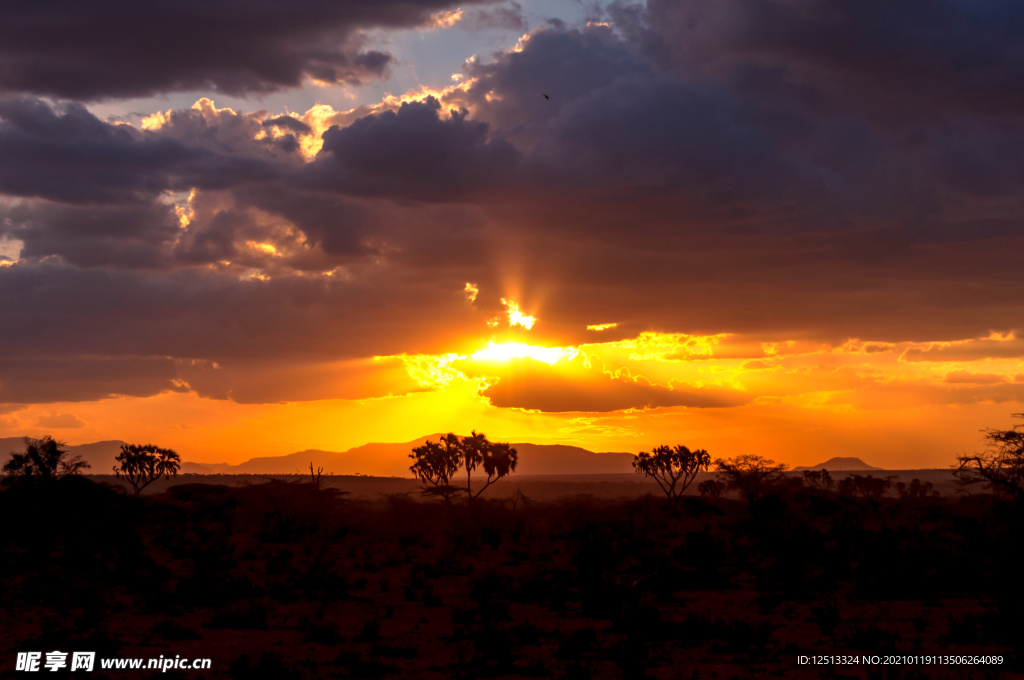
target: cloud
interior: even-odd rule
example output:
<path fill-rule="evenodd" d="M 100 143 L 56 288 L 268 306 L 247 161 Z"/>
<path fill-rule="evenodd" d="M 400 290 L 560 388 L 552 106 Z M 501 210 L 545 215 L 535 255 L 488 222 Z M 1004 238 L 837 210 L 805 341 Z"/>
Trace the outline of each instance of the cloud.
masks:
<path fill-rule="evenodd" d="M 800 96 L 810 105 L 869 111 L 898 120 L 908 108 L 925 117 L 949 110 L 1003 114 L 1017 112 L 1024 101 L 1013 85 L 1024 73 L 1024 16 L 1014 7 L 996 2 L 935 3 L 924 0 L 896 4 L 873 0 L 853 4 L 832 0 L 807 4 L 776 0 L 754 3 L 743 0 L 651 0 L 642 8 L 618 5 L 611 14 L 648 54 L 664 67 L 688 75 L 735 79 L 736 84 L 758 89 L 760 96 Z"/>
<path fill-rule="evenodd" d="M 788 340 L 837 347 L 849 338 L 864 338 L 860 360 L 895 361 L 897 343 L 936 343 L 904 351 L 905 362 L 1024 357 L 1017 340 L 975 339 L 1022 330 L 1024 281 L 1019 264 L 1024 145 L 1019 82 L 1020 18 L 1001 5 L 913 5 L 918 11 L 877 3 L 652 2 L 642 7 L 612 6 L 608 26 L 548 26 L 533 31 L 512 51 L 468 62 L 460 86 L 343 112 L 319 106 L 301 115 L 219 109 L 207 98 L 188 109 L 156 112 L 137 128 L 101 121 L 79 104 L 13 95 L 0 102 L 0 242 L 19 244 L 20 262 L 0 267 L 0 307 L 12 321 L 0 335 L 2 400 L 50 400 L 64 392 L 83 399 L 174 390 L 181 362 L 218 362 L 223 374 L 191 373 L 187 382 L 207 396 L 276 401 L 358 393 L 314 378 L 319 366 L 343 384 L 351 361 L 376 355 L 444 351 L 490 332 L 484 324 L 511 298 L 538 321 L 533 333 L 562 346 L 594 341 L 586 325 L 615 320 L 601 340 L 635 339 L 645 332 L 742 335 L 714 357 L 767 360 L 761 343 Z M 105 40 L 111 26 L 92 26 L 104 12 L 97 7 L 66 44 L 31 33 L 60 30 L 52 21 L 0 40 L 0 87 L 50 96 L 93 98 L 192 88 L 241 93 L 292 86 L 306 78 L 342 80 L 380 74 L 384 61 L 360 63 L 364 27 L 422 26 L 449 4 L 341 4 L 245 10 L 252 22 L 228 22 L 226 7 L 215 6 L 207 40 L 172 45 L 192 6 L 166 8 L 166 37 L 147 29 Z M 585 406 L 611 409 L 719 403 L 720 393 L 638 381 L 526 372 L 504 376 L 487 390 L 492 403 L 545 410 Z M 55 366 L 37 386 L 19 366 L 46 367 Z M 466 9 L 462 21 L 496 19 L 500 11 Z M 467 280 L 479 290 L 473 306 L 464 301 Z M 684 348 L 671 358 L 681 363 L 701 358 Z M 261 362 L 282 362 L 280 372 L 257 370 Z M 138 382 L 127 378 L 133 361 L 141 365 Z M 138 60 L 116 62 L 126 49 Z"/>
<path fill-rule="evenodd" d="M 871 411 L 876 410 L 914 408 L 929 405 L 964 405 L 986 403 L 994 403 L 999 404 L 1024 401 L 1024 385 L 1006 383 L 966 385 L 955 387 L 909 382 L 898 384 L 885 384 L 881 383 L 865 386 L 853 392 L 833 396 L 828 402 L 835 404 L 848 404 L 859 410 Z"/>
<path fill-rule="evenodd" d="M 230 399 L 238 403 L 264 403 L 302 401 L 326 399 L 365 399 L 401 395 L 424 390 L 407 373 L 403 362 L 395 357 L 377 360 L 362 360 L 335 362 L 283 362 L 271 364 L 264 362 L 238 362 L 222 365 L 206 361 L 177 361 L 177 375 L 198 395 L 205 398 Z"/>
<path fill-rule="evenodd" d="M 165 358 L 138 356 L 106 356 L 100 357 L 39 355 L 13 357 L 9 355 L 0 361 L 0 403 L 21 404 L 92 401 L 117 396 L 150 396 L 165 391 L 183 391 L 177 383 L 173 363 Z"/>
<path fill-rule="evenodd" d="M 971 339 L 950 343 L 933 344 L 927 348 L 910 348 L 902 355 L 905 361 L 936 361 L 949 362 L 956 361 L 965 362 L 978 361 L 990 358 L 1017 358 L 1024 357 L 1024 343 L 1012 334 L 1003 336 L 995 335 L 991 337 Z"/>
<path fill-rule="evenodd" d="M 69 413 L 63 413 L 59 414 L 54 411 L 50 411 L 48 415 L 41 416 L 36 422 L 36 426 L 41 427 L 61 429 L 71 429 L 84 427 L 85 423 L 80 419 L 74 415 Z"/>
<path fill-rule="evenodd" d="M 286 115 L 282 115 L 267 119 L 262 122 L 263 127 L 276 127 L 302 134 L 307 134 L 311 132 L 312 128 L 300 119 L 293 116 Z"/>
<path fill-rule="evenodd" d="M 24 389 L 32 388 L 30 365 L 47 368 L 45 357 L 161 357 L 148 363 L 161 377 L 176 378 L 169 357 L 186 359 L 201 358 L 226 364 L 232 360 L 263 359 L 286 363 L 294 358 L 329 360 L 415 352 L 443 353 L 454 339 L 466 338 L 484 326 L 484 318 L 467 313 L 463 292 L 465 277 L 457 270 L 449 286 L 430 271 L 419 273 L 378 266 L 351 276 L 282 276 L 263 281 L 205 268 L 160 273 L 73 268 L 51 260 L 28 266 L 18 265 L 0 268 L 0 306 L 9 320 L 0 336 L 0 351 L 8 360 L 1 370 L 24 376 Z M 103 364 L 97 363 L 92 371 L 99 392 L 105 393 Z M 6 391 L 9 383 L 0 381 L 0 387 Z"/>
<path fill-rule="evenodd" d="M 630 409 L 647 409 L 682 406 L 694 408 L 737 407 L 746 401 L 742 396 L 722 390 L 698 389 L 682 385 L 667 387 L 652 384 L 643 377 L 623 378 L 611 377 L 605 374 L 569 375 L 552 372 L 539 362 L 529 359 L 514 360 L 508 371 L 502 371 L 496 381 L 481 391 L 493 406 L 536 410 L 547 412 L 606 412 Z"/>
<path fill-rule="evenodd" d="M 520 3 L 513 0 L 508 5 L 486 9 L 476 9 L 467 11 L 458 23 L 459 28 L 472 31 L 503 30 L 526 31 L 527 25 L 525 14 Z"/>
<path fill-rule="evenodd" d="M 597 356 L 572 352 L 568 354 L 555 352 L 551 363 L 526 356 L 496 362 L 486 357 L 461 359 L 452 364 L 453 368 L 469 378 L 482 380 L 480 392 L 493 406 L 555 412 L 602 412 L 682 406 L 696 408 L 728 407 L 737 406 L 749 401 L 748 397 L 736 391 L 717 387 L 694 387 L 679 381 L 671 381 L 667 384 L 657 384 L 643 376 L 632 376 L 628 369 L 608 370 Z"/>
<path fill-rule="evenodd" d="M 113 125 L 99 120 L 80 104 L 66 104 L 55 107 L 41 100 L 0 98 L 0 193 L 16 196 L 41 198 L 72 204 L 129 203 L 138 202 L 168 190 L 188 191 L 192 188 L 216 189 L 246 181 L 270 179 L 281 172 L 270 163 L 236 153 L 217 152 L 201 145 L 211 137 L 199 113 L 189 111 L 174 115 L 168 128 L 161 132 L 139 131 L 128 125 Z M 185 119 L 197 120 L 186 144 L 174 138 L 172 133 Z"/>
<path fill-rule="evenodd" d="M 316 186 L 335 188 L 344 194 L 409 198 L 429 202 L 479 199 L 479 192 L 497 193 L 510 177 L 519 159 L 514 148 L 503 140 L 488 139 L 488 125 L 468 120 L 466 111 L 451 111 L 447 118 L 440 117 L 441 105 L 436 98 L 430 97 L 424 102 L 403 103 L 397 112 L 388 111 L 364 117 L 343 128 L 333 127 L 323 134 L 323 149 L 304 177 Z"/>
<path fill-rule="evenodd" d="M 965 371 L 955 371 L 948 373 L 945 377 L 944 382 L 958 384 L 991 385 L 1007 382 L 1007 377 L 1002 375 L 973 373 Z"/>
<path fill-rule="evenodd" d="M 370 47 L 365 32 L 375 28 L 394 29 L 429 25 L 433 14 L 452 5 L 446 0 L 361 0 L 340 3 L 323 0 L 238 2 L 124 3 L 106 0 L 87 6 L 67 0 L 43 9 L 32 5 L 6 7 L 0 36 L 0 92 L 21 92 L 54 97 L 91 100 L 113 97 L 135 97 L 175 91 L 211 90 L 237 95 L 268 92 L 299 85 L 307 79 L 331 83 L 357 83 L 381 77 L 394 60 L 390 54 Z"/>
<path fill-rule="evenodd" d="M 21 258 L 40 258 L 59 254 L 69 263 L 84 267 L 113 267 L 128 266 L 146 268 L 167 266 L 166 246 L 179 235 L 178 219 L 171 207 L 155 201 L 132 203 L 125 205 L 78 206 L 47 202 L 30 201 L 6 205 L 0 201 L 0 233 L 22 242 Z"/>

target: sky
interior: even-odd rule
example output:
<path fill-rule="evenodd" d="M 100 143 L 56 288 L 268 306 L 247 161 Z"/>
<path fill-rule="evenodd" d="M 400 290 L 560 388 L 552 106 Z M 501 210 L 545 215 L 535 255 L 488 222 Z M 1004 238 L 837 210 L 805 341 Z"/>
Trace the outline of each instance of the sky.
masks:
<path fill-rule="evenodd" d="M 430 433 L 482 431 L 494 440 L 576 444 L 597 451 L 642 451 L 661 444 L 706 448 L 715 458 L 754 453 L 796 466 L 849 455 L 888 469 L 949 466 L 957 454 L 980 448 L 983 427 L 1008 427 L 1024 406 L 1024 90 L 1024 6 L 992 1 L 713 0 L 450 2 L 445 0 L 74 2 L 6 6 L 0 38 L 0 437 L 51 435 L 74 444 L 110 439 L 157 443 L 195 462 L 236 462 L 311 448 L 341 450 L 366 443 L 408 441 Z"/>

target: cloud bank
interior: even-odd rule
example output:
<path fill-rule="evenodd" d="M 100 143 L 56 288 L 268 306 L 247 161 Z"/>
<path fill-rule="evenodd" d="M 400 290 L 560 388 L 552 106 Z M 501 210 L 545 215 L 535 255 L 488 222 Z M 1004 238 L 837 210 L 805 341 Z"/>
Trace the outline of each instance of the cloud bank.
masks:
<path fill-rule="evenodd" d="M 449 4 L 436 2 L 197 4 L 67 4 L 55 22 L 28 5 L 6 8 L 0 44 L 0 239 L 19 248 L 1 267 L 0 402 L 25 403 L 192 389 L 206 395 L 261 401 L 368 397 L 415 388 L 395 378 L 386 390 L 349 390 L 345 377 L 297 390 L 309 367 L 405 353 L 440 353 L 469 337 L 486 337 L 505 297 L 537 316 L 536 336 L 561 345 L 594 341 L 587 325 L 613 320 L 601 337 L 613 342 L 653 331 L 841 344 L 851 337 L 892 344 L 982 339 L 1024 328 L 1024 274 L 1019 265 L 1024 174 L 1024 107 L 1018 87 L 1024 67 L 1024 14 L 1002 2 L 822 3 L 650 0 L 646 5 L 612 4 L 600 21 L 576 28 L 555 23 L 530 32 L 514 50 L 467 61 L 459 85 L 341 113 L 321 107 L 302 114 L 218 109 L 207 99 L 190 109 L 157 112 L 138 127 L 97 119 L 82 102 L 196 89 L 242 95 L 293 87 L 309 79 L 339 84 L 379 77 L 392 58 L 368 46 L 366 31 L 424 26 Z M 581 390 L 589 409 L 734 403 L 665 389 L 621 398 L 535 375 L 494 384 L 486 394 L 495 405 L 560 410 L 546 395 Z M 988 348 L 988 344 L 910 348 L 906 361 L 1024 356 L 1017 342 Z M 473 12 L 479 25 L 518 26 L 521 12 Z M 226 367 L 217 375 L 185 368 L 212 363 Z M 466 281 L 478 286 L 478 299 L 466 302 Z"/>

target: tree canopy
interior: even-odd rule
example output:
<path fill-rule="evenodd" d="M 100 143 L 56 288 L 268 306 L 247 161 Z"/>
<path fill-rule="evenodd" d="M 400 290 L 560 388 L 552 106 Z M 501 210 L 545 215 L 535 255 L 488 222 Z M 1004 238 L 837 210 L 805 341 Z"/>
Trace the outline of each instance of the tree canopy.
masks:
<path fill-rule="evenodd" d="M 415 447 L 410 455 L 415 461 L 410 468 L 414 475 L 423 482 L 425 495 L 434 495 L 443 497 L 446 502 L 450 502 L 451 496 L 462 490 L 451 484 L 451 479 L 461 466 L 462 456 L 460 438 L 452 433 L 440 437 L 439 442 L 426 441 L 423 446 Z"/>
<path fill-rule="evenodd" d="M 158 447 L 152 444 L 139 445 L 135 444 L 122 444 L 121 452 L 116 458 L 118 465 L 113 468 L 117 477 L 124 477 L 132 486 L 137 497 L 143 489 L 164 475 L 175 476 L 180 468 L 180 456 L 175 451 Z"/>
<path fill-rule="evenodd" d="M 448 502 L 452 495 L 459 492 L 465 492 L 469 500 L 479 497 L 490 485 L 515 471 L 518 460 L 518 452 L 507 443 L 490 442 L 483 433 L 473 431 L 470 436 L 461 438 L 453 433 L 445 434 L 438 442 L 426 441 L 423 446 L 414 448 L 410 457 L 416 461 L 409 468 L 424 484 L 424 493 L 428 495 L 440 495 Z M 480 467 L 487 476 L 483 485 L 474 492 L 472 486 L 472 474 Z M 460 487 L 451 483 L 460 468 L 466 471 L 466 487 Z"/>
<path fill-rule="evenodd" d="M 782 474 L 789 466 L 756 454 L 743 454 L 730 459 L 720 459 L 715 462 L 716 469 L 725 475 L 729 488 L 739 491 L 748 501 L 753 501 L 763 495 L 768 488 L 782 478 Z"/>
<path fill-rule="evenodd" d="M 676 507 L 680 496 L 696 477 L 699 471 L 708 469 L 711 459 L 707 451 L 702 449 L 692 451 L 685 446 L 679 445 L 673 447 L 662 445 L 649 452 L 640 452 L 633 461 L 634 472 L 654 479 L 662 489 L 672 506 Z"/>
<path fill-rule="evenodd" d="M 986 449 L 979 453 L 959 455 L 953 473 L 964 484 L 984 483 L 994 490 L 1010 497 L 1020 506 L 1024 507 L 1024 424 L 1018 424 L 1007 430 L 990 429 L 985 430 Z M 1017 413 L 1012 416 L 1019 419 L 1024 419 L 1024 413 Z"/>

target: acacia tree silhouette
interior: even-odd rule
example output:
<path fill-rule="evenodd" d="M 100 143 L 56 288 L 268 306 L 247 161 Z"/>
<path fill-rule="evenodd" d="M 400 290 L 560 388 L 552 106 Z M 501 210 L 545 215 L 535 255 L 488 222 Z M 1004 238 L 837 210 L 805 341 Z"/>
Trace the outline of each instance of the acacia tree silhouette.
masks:
<path fill-rule="evenodd" d="M 176 476 L 180 466 L 180 456 L 173 450 L 160 448 L 151 444 L 142 445 L 132 444 L 122 444 L 120 453 L 115 459 L 120 464 L 113 468 L 116 476 L 126 478 L 133 488 L 136 496 L 139 496 L 142 490 L 162 476 Z"/>
<path fill-rule="evenodd" d="M 76 475 L 90 466 L 80 455 L 68 456 L 68 452 L 63 448 L 67 443 L 48 436 L 38 439 L 24 437 L 25 451 L 21 453 L 12 453 L 9 461 L 3 465 L 2 471 L 8 476 L 4 481 L 9 482 L 17 479 L 39 481 L 48 481 L 69 475 Z"/>
<path fill-rule="evenodd" d="M 715 461 L 716 469 L 726 475 L 728 487 L 740 491 L 750 503 L 763 495 L 767 488 L 782 477 L 782 473 L 789 467 L 785 464 L 779 463 L 761 456 L 752 454 L 743 454 L 730 459 L 719 459 Z"/>
<path fill-rule="evenodd" d="M 427 440 L 423 446 L 415 447 L 410 455 L 415 461 L 410 469 L 424 485 L 423 495 L 441 496 L 448 505 L 451 501 L 451 496 L 462 490 L 450 484 L 451 479 L 461 465 L 461 448 L 459 439 L 453 432 L 441 437 L 438 443 Z"/>
<path fill-rule="evenodd" d="M 469 500 L 476 499 L 493 483 L 513 472 L 517 465 L 518 453 L 507 443 L 495 443 L 489 442 L 484 434 L 473 431 L 470 437 L 464 437 L 460 443 L 462 462 L 467 474 L 467 480 L 466 493 Z M 487 475 L 486 483 L 474 495 L 471 484 L 471 474 L 481 465 Z"/>
<path fill-rule="evenodd" d="M 476 499 L 492 484 L 515 471 L 518 460 L 518 452 L 507 443 L 490 442 L 483 433 L 473 431 L 469 437 L 460 438 L 452 432 L 444 435 L 438 444 L 427 440 L 423 446 L 414 448 L 410 457 L 417 461 L 409 468 L 424 484 L 424 494 L 442 496 L 447 503 L 455 493 L 466 492 L 468 502 Z M 472 487 L 472 473 L 481 467 L 487 475 L 485 483 L 474 493 Z M 467 482 L 465 488 L 452 485 L 451 480 L 460 468 L 465 468 Z"/>
<path fill-rule="evenodd" d="M 958 455 L 953 474 L 964 484 L 986 483 L 995 490 L 1009 496 L 1019 508 L 1024 508 L 1024 424 L 1018 424 L 1008 430 L 986 429 L 985 439 L 989 445 L 981 453 Z M 1024 413 L 1014 413 L 1013 418 L 1024 419 Z"/>
<path fill-rule="evenodd" d="M 821 491 L 831 491 L 833 484 L 833 479 L 826 469 L 823 468 L 819 470 L 807 470 L 803 471 L 803 483 L 809 488 Z"/>
<path fill-rule="evenodd" d="M 636 473 L 653 478 L 664 492 L 674 510 L 677 506 L 679 498 L 696 477 L 700 470 L 707 470 L 711 462 L 710 456 L 706 450 L 701 449 L 692 451 L 684 446 L 678 445 L 673 448 L 663 444 L 649 452 L 640 452 L 632 463 Z"/>

